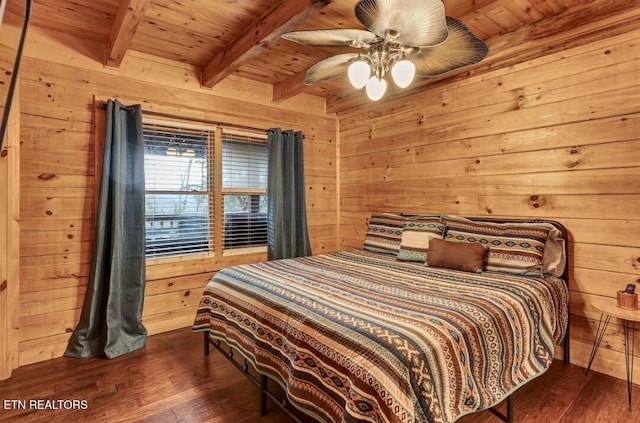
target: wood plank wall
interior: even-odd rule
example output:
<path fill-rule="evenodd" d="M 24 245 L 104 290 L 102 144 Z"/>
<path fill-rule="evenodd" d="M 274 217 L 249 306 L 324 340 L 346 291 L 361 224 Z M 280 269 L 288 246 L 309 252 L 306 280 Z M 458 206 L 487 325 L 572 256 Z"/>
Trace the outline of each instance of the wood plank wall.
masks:
<path fill-rule="evenodd" d="M 126 57 L 120 70 L 104 68 L 101 64 L 103 45 L 32 27 L 30 31 L 22 64 L 21 135 L 22 140 L 20 273 L 21 279 L 19 302 L 19 365 L 24 365 L 60 356 L 79 317 L 88 281 L 93 236 L 96 180 L 95 161 L 101 159 L 96 151 L 94 98 L 115 98 L 143 103 L 144 108 L 263 128 L 276 127 L 304 130 L 308 221 L 313 253 L 332 252 L 338 249 L 336 183 L 336 118 L 324 115 L 324 99 L 306 95 L 275 105 L 270 104 L 271 86 L 231 77 L 212 90 L 200 87 L 196 70 L 184 64 L 133 53 Z M 267 254 L 255 254 L 162 263 L 147 267 L 147 281 L 143 320 L 150 334 L 191 325 L 202 288 L 217 270 L 235 263 L 264 260 Z M 0 52 L 4 71 L 14 57 L 9 47 L 17 42 L 15 26 L 3 25 Z"/>
<path fill-rule="evenodd" d="M 19 247 L 20 233 L 19 229 L 20 197 L 19 187 L 20 175 L 20 85 L 17 81 L 5 134 L 4 142 L 0 151 L 0 332 L 0 380 L 8 378 L 18 365 L 18 350 L 17 346 L 18 326 L 19 270 Z M 1 102 L 0 113 L 4 113 L 8 92 L 8 84 L 2 84 L 0 95 Z"/>
<path fill-rule="evenodd" d="M 407 98 L 366 105 L 340 115 L 340 231 L 342 248 L 361 248 L 366 226 L 365 220 L 372 211 L 443 213 L 466 215 L 524 217 L 556 219 L 566 225 L 570 233 L 571 262 L 571 362 L 586 366 L 600 314 L 589 305 L 592 300 L 601 296 L 612 297 L 628 283 L 640 283 L 640 23 L 636 20 L 636 30 L 603 39 L 601 33 L 582 40 L 581 46 L 547 55 L 503 69 L 494 70 L 431 88 Z M 593 368 L 621 378 L 625 378 L 624 355 L 620 322 L 616 322 L 606 334 Z M 640 354 L 640 337 L 636 337 L 636 355 Z M 636 372 L 640 367 L 640 360 L 635 359 Z"/>

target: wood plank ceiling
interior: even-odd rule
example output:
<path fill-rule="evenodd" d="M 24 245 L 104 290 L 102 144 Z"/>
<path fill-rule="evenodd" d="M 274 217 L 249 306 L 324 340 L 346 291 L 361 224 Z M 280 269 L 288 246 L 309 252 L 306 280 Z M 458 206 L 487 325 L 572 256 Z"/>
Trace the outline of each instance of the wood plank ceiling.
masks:
<path fill-rule="evenodd" d="M 338 111 L 361 101 L 363 94 L 350 87 L 343 78 L 308 87 L 302 82 L 308 68 L 318 61 L 337 53 L 336 49 L 303 46 L 280 38 L 281 33 L 295 29 L 362 28 L 353 13 L 356 0 L 81 0 L 34 0 L 31 21 L 32 25 L 103 43 L 105 47 L 105 66 L 120 67 L 128 51 L 132 50 L 191 64 L 202 68 L 202 85 L 210 87 L 232 74 L 274 85 L 273 101 L 280 101 L 303 92 L 326 97 L 328 111 Z M 492 47 L 501 37 L 548 19 L 564 15 L 574 15 L 573 19 L 563 20 L 564 24 L 579 24 L 587 13 L 606 13 L 601 10 L 588 11 L 591 0 L 444 0 L 446 14 L 461 20 L 479 37 L 488 41 L 491 51 L 484 61 L 471 67 L 452 72 L 444 77 L 450 78 L 496 62 L 501 54 Z M 21 16 L 24 5 L 23 0 L 10 0 L 6 11 L 15 19 Z M 414 90 L 434 82 L 421 80 Z M 637 4 L 637 0 L 629 0 L 629 4 Z"/>

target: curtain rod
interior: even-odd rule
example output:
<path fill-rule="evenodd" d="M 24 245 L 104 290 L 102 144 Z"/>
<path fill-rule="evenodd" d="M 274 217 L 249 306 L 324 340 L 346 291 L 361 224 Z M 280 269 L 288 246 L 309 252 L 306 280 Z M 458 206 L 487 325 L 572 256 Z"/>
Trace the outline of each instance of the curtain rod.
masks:
<path fill-rule="evenodd" d="M 175 119 L 183 120 L 187 120 L 195 122 L 208 124 L 212 125 L 223 126 L 231 128 L 258 131 L 263 131 L 267 133 L 268 129 L 254 127 L 250 126 L 235 124 L 226 123 L 221 121 L 217 121 L 201 118 L 187 117 L 179 115 L 162 112 L 152 111 L 143 110 L 143 114 Z M 101 101 L 97 103 L 97 107 L 101 110 L 106 110 L 106 102 Z M 123 106 L 121 107 L 131 112 L 133 110 L 133 106 Z"/>

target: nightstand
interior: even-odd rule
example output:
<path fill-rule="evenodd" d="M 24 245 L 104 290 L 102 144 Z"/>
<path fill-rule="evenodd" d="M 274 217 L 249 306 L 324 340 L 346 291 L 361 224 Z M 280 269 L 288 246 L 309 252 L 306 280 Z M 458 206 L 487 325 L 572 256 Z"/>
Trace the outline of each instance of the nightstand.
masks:
<path fill-rule="evenodd" d="M 592 302 L 590 305 L 601 312 L 600 319 L 586 372 L 588 372 L 597 352 L 608 325 L 612 317 L 619 318 L 623 323 L 624 334 L 625 356 L 628 396 L 628 408 L 631 412 L 632 386 L 633 378 L 634 343 L 635 337 L 635 322 L 640 322 L 640 310 L 629 310 L 618 307 L 616 299 L 608 298 L 601 298 Z"/>

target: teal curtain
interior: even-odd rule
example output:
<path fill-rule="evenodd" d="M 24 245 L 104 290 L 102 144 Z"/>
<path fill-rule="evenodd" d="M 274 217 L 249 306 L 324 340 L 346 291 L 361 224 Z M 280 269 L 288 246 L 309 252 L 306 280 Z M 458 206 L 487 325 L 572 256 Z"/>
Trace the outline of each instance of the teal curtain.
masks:
<path fill-rule="evenodd" d="M 305 196 L 304 165 L 303 147 L 304 139 L 302 132 L 277 128 L 273 128 L 268 130 L 268 253 L 268 260 L 298 257 L 311 255 L 311 249 L 308 235 Z"/>
<path fill-rule="evenodd" d="M 145 346 L 147 332 L 141 322 L 144 295 L 145 273 L 145 219 L 144 146 L 142 132 L 142 114 L 140 106 L 124 106 L 117 101 L 109 100 L 106 106 L 106 125 L 102 174 L 94 240 L 93 257 L 88 288 L 80 320 L 71 337 L 64 355 L 68 357 L 79 357 L 104 356 L 113 358 Z"/>

